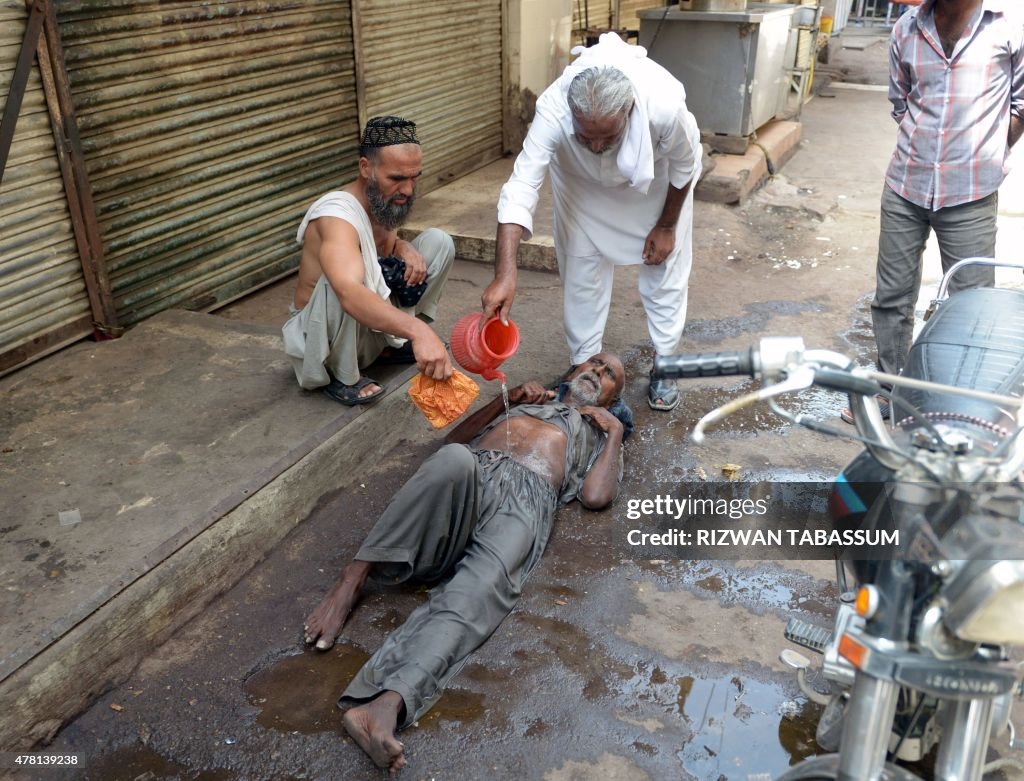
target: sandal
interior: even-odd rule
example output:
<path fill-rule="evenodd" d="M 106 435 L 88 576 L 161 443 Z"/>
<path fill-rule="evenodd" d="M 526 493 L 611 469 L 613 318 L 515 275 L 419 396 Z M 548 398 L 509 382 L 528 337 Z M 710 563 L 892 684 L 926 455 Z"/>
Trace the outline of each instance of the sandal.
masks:
<path fill-rule="evenodd" d="M 648 391 L 648 404 L 652 409 L 660 411 L 671 411 L 677 407 L 681 398 L 676 381 L 668 379 L 651 379 Z"/>
<path fill-rule="evenodd" d="M 329 385 L 323 388 L 324 394 L 345 406 L 354 406 L 368 404 L 376 400 L 385 393 L 385 386 L 370 378 L 361 376 L 355 384 L 347 385 L 334 378 Z M 378 391 L 364 396 L 359 395 L 360 390 L 369 385 L 378 385 Z"/>
<path fill-rule="evenodd" d="M 890 402 L 879 395 L 876 399 L 883 420 L 889 420 L 891 416 L 891 407 Z M 854 425 L 852 410 L 848 408 L 844 408 L 840 413 L 840 418 L 845 422 L 851 425 Z"/>

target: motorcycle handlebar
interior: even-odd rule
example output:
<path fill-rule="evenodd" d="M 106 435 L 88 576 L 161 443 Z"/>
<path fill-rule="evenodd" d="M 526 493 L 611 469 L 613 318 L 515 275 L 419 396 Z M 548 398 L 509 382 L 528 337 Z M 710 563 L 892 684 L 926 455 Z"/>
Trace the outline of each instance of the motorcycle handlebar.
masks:
<path fill-rule="evenodd" d="M 756 376 L 758 366 L 757 353 L 753 347 L 745 351 L 732 351 L 661 356 L 655 357 L 653 373 L 654 379 L 682 379 L 739 375 Z"/>

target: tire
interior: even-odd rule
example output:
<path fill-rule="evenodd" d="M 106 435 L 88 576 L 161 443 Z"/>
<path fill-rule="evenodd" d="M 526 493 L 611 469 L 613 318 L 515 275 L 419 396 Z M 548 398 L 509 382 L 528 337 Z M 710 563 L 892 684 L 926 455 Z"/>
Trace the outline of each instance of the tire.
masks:
<path fill-rule="evenodd" d="M 799 763 L 777 778 L 776 781 L 835 781 L 838 777 L 839 754 L 826 754 L 807 759 Z M 880 781 L 922 781 L 918 776 L 903 768 L 886 762 Z"/>

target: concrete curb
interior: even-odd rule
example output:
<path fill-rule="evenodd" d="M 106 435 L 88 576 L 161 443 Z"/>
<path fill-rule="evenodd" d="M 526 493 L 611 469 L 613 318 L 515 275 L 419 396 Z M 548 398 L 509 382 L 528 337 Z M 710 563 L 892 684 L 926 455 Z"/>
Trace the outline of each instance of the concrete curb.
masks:
<path fill-rule="evenodd" d="M 557 262 L 553 240 L 549 237 L 536 237 L 529 242 L 521 243 L 518 255 L 518 267 L 536 271 L 557 272 Z M 487 236 L 471 235 L 467 233 L 456 233 L 452 235 L 457 257 L 461 259 L 493 264 L 496 250 L 496 240 L 494 235 Z M 423 230 L 415 228 L 404 228 L 399 232 L 404 240 L 410 241 Z"/>
<path fill-rule="evenodd" d="M 695 196 L 698 200 L 728 204 L 743 203 L 750 194 L 774 172 L 780 170 L 798 149 L 802 134 L 801 123 L 789 121 L 772 121 L 759 130 L 757 138 L 743 155 L 714 155 L 716 164 L 713 170 L 700 181 L 695 191 Z"/>

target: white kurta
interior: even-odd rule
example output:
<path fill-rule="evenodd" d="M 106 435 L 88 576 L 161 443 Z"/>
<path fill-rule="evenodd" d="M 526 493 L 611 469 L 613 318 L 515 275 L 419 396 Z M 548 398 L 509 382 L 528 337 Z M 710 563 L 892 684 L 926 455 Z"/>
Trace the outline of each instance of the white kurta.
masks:
<path fill-rule="evenodd" d="M 579 363 L 599 351 L 610 302 L 613 266 L 641 264 L 645 240 L 661 214 L 669 184 L 679 188 L 696 181 L 701 169 L 700 131 L 686 106 L 684 86 L 662 67 L 647 58 L 645 49 L 627 44 L 610 32 L 582 53 L 538 99 L 535 116 L 509 181 L 502 187 L 498 208 L 498 223 L 517 223 L 525 228 L 525 238 L 532 236 L 533 218 L 544 177 L 550 171 L 554 210 L 554 241 L 565 292 L 565 323 L 572 363 Z M 575 139 L 566 93 L 573 78 L 585 68 L 610 64 L 623 72 L 633 84 L 635 100 L 622 144 L 597 155 Z M 672 353 L 685 324 L 687 282 L 692 261 L 692 189 L 684 204 L 676 228 L 676 249 L 661 266 L 642 266 L 640 288 L 651 336 L 658 354 Z"/>

